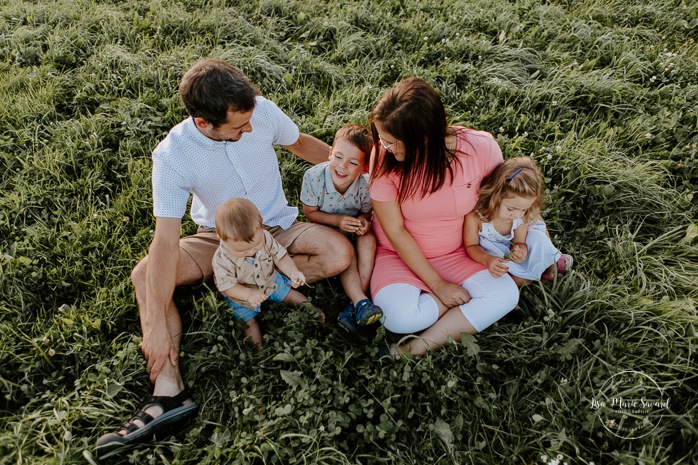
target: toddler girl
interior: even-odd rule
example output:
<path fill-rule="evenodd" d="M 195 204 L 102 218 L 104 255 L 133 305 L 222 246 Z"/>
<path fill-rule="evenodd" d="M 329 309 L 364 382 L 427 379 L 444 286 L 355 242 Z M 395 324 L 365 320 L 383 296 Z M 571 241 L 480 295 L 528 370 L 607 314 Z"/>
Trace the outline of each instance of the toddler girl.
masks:
<path fill-rule="evenodd" d="M 474 260 L 485 265 L 494 277 L 499 277 L 508 272 L 519 286 L 531 281 L 553 280 L 556 267 L 558 272 L 564 272 L 571 268 L 573 261 L 571 256 L 560 252 L 552 243 L 548 235 L 546 227 L 540 216 L 540 209 L 544 195 L 544 183 L 542 174 L 533 160 L 527 156 L 509 159 L 500 164 L 482 184 L 479 192 L 477 207 L 465 217 L 464 239 L 467 253 Z"/>

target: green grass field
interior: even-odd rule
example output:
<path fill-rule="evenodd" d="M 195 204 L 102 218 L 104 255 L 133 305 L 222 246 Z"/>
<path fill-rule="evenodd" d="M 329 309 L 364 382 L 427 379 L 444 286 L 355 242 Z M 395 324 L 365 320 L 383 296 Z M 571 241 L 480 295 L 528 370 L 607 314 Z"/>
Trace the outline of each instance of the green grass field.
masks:
<path fill-rule="evenodd" d="M 240 343 L 241 325 L 233 323 L 212 288 L 177 291 L 176 300 L 184 313 L 183 370 L 202 410 L 191 430 L 162 442 L 136 446 L 111 460 L 123 464 L 566 464 L 697 464 L 698 226 L 696 202 L 698 127 L 698 3 L 685 0 L 481 0 L 444 2 L 435 0 L 322 1 L 318 0 L 170 0 L 0 1 L 0 464 L 96 463 L 92 449 L 96 438 L 118 426 L 151 389 L 138 346 L 142 334 L 128 273 L 147 250 L 152 234 L 150 155 L 156 144 L 185 114 L 176 90 L 182 73 L 200 57 L 221 57 L 241 69 L 306 132 L 329 142 L 335 130 L 347 122 L 364 122 L 380 94 L 402 76 L 421 76 L 440 91 L 452 122 L 493 132 L 507 157 L 531 155 L 543 169 L 550 194 L 544 213 L 556 243 L 576 258 L 575 270 L 549 287 L 534 285 L 523 290 L 534 316 L 521 324 L 503 320 L 480 335 L 455 341 L 439 352 L 380 368 L 377 343 L 389 336 L 378 328 L 352 340 L 333 323 L 344 302 L 338 280 L 321 281 L 308 291 L 330 320 L 323 327 L 309 313 L 275 305 L 264 315 L 265 349 L 260 353 Z M 670 404 L 624 421 L 641 426 L 642 437 L 620 430 L 609 407 L 594 409 L 594 401 L 634 395 L 619 377 L 624 372 L 638 373 Z M 289 200 L 296 203 L 305 164 L 279 150 Z M 187 217 L 184 233 L 194 229 Z"/>

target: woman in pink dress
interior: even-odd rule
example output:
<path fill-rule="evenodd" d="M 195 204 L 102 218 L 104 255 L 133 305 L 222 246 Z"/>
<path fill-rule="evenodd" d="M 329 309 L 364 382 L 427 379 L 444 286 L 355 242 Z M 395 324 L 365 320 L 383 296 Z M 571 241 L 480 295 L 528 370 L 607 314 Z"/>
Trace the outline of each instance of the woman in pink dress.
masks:
<path fill-rule="evenodd" d="M 429 84 L 419 78 L 410 78 L 399 82 L 382 96 L 370 115 L 375 150 L 372 156 L 370 190 L 374 211 L 373 228 L 377 238 L 376 262 L 371 281 L 371 289 L 375 303 L 384 310 L 383 324 L 389 331 L 402 334 L 420 333 L 419 337 L 390 350 L 395 357 L 403 353 L 419 354 L 441 347 L 450 337 L 458 341 L 461 333 L 477 334 L 514 309 L 518 299 L 518 289 L 509 274 L 494 279 L 485 267 L 469 258 L 464 249 L 464 218 L 475 206 L 479 184 L 503 159 L 501 151 L 491 134 L 447 124 L 444 107 L 438 94 Z"/>

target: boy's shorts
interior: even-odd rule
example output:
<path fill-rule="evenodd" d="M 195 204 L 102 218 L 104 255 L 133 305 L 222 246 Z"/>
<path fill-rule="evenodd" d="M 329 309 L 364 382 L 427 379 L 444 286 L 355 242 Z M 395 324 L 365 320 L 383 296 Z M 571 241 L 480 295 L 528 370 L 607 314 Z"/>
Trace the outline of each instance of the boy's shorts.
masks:
<path fill-rule="evenodd" d="M 274 283 L 276 283 L 277 287 L 273 293 L 267 298 L 268 301 L 277 302 L 283 301 L 291 290 L 291 280 L 277 271 L 275 271 Z M 236 303 L 224 296 L 224 300 L 228 303 L 232 310 L 234 318 L 247 322 L 256 316 L 261 312 L 261 305 L 256 307 L 255 309 L 251 309 Z"/>

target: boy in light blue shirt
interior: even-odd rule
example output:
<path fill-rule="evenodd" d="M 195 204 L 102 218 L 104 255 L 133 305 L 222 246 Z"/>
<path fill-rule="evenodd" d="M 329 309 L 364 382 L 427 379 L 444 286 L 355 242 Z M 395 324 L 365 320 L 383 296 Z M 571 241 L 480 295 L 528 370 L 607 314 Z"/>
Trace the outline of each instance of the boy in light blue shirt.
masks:
<path fill-rule="evenodd" d="M 353 334 L 359 332 L 359 327 L 374 323 L 382 317 L 382 309 L 373 304 L 367 296 L 375 259 L 376 239 L 370 228 L 370 222 L 372 210 L 368 186 L 367 170 L 369 157 L 373 144 L 371 136 L 366 127 L 356 124 L 350 124 L 342 128 L 336 133 L 333 144 L 330 150 L 329 161 L 317 165 L 307 170 L 304 176 L 301 194 L 304 214 L 309 221 L 337 228 L 353 242 L 355 247 L 355 255 L 352 263 L 340 276 L 340 280 L 347 295 L 351 302 L 340 314 L 338 322 L 344 329 Z"/>

